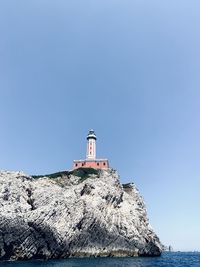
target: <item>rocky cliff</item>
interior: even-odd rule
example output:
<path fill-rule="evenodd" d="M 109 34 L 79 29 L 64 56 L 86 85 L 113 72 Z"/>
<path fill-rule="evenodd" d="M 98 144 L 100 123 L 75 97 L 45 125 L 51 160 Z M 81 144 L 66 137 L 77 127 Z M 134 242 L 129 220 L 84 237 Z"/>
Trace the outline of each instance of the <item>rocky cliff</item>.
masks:
<path fill-rule="evenodd" d="M 104 171 L 78 170 L 74 172 L 65 172 L 45 177 L 34 177 L 28 176 L 20 172 L 14 172 L 0 171 L 0 259 L 62 258 L 72 257 L 95 256 L 156 256 L 160 255 L 162 247 L 157 237 L 150 226 L 148 221 L 144 202 L 134 184 L 121 185 L 119 181 L 119 177 L 116 171 L 110 169 Z"/>

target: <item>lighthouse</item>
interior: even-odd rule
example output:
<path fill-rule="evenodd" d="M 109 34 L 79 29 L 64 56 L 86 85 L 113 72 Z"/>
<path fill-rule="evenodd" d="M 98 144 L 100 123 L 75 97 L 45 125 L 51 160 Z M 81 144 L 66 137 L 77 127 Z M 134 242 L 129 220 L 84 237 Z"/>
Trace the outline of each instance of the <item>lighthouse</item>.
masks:
<path fill-rule="evenodd" d="M 97 140 L 94 130 L 90 130 L 87 136 L 87 148 L 86 159 L 89 160 L 95 160 L 96 158 L 96 138 Z"/>
<path fill-rule="evenodd" d="M 95 133 L 93 129 L 89 130 L 86 140 L 87 139 L 86 155 L 86 159 L 82 160 L 74 160 L 73 163 L 73 169 L 82 168 L 90 168 L 101 169 L 105 169 L 109 168 L 109 164 L 108 159 L 101 159 L 103 158 L 97 159 L 96 156 L 96 142 L 97 138 Z"/>

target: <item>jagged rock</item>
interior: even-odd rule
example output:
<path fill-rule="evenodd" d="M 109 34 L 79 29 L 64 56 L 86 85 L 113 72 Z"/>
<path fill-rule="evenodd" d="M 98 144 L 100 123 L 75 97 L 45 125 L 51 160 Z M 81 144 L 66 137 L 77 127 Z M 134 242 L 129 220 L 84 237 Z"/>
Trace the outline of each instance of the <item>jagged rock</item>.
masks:
<path fill-rule="evenodd" d="M 160 255 L 162 249 L 162 245 L 150 226 L 148 221 L 144 202 L 134 184 L 121 185 L 119 181 L 119 177 L 116 171 L 109 169 L 82 178 L 71 174 L 52 178 L 47 177 L 35 178 L 26 175 L 20 172 L 12 172 L 0 171 L 0 259 L 62 258 L 73 257 L 96 256 L 156 256 Z"/>

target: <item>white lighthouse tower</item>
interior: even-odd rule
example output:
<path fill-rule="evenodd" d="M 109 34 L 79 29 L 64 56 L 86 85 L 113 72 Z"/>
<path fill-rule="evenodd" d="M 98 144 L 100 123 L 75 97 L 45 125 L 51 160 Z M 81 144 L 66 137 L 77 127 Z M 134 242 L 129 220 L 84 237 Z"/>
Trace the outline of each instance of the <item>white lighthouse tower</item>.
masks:
<path fill-rule="evenodd" d="M 88 134 L 87 137 L 87 148 L 86 159 L 89 160 L 95 160 L 96 158 L 96 138 L 97 140 L 94 130 L 91 129 Z"/>

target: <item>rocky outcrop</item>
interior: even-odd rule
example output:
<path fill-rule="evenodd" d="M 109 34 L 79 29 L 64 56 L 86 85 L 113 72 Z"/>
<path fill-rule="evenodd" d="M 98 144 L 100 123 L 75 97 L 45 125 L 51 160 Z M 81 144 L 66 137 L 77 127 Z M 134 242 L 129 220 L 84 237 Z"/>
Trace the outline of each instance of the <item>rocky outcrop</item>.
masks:
<path fill-rule="evenodd" d="M 162 246 L 149 224 L 144 203 L 139 193 L 134 184 L 121 185 L 119 181 L 119 177 L 116 171 L 108 170 L 83 173 L 79 171 L 69 173 L 65 172 L 53 176 L 43 177 L 34 177 L 28 176 L 20 172 L 10 172 L 4 171 L 0 172 L 0 259 L 62 258 L 73 257 L 96 256 L 156 256 L 160 255 Z"/>

